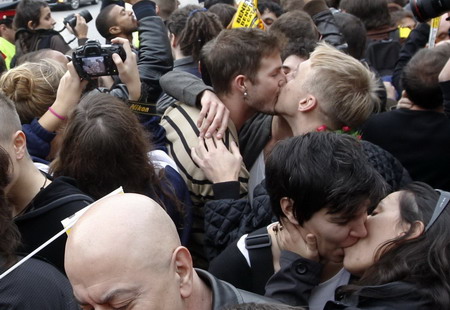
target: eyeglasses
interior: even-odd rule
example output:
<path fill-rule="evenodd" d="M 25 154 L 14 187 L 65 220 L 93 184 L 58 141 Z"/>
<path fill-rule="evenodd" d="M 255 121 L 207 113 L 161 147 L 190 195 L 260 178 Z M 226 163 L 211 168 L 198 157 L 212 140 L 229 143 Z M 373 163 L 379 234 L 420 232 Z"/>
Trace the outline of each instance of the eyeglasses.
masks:
<path fill-rule="evenodd" d="M 429 229 L 434 223 L 449 204 L 450 200 L 450 192 L 448 192 L 441 190 L 436 189 L 436 191 L 440 192 L 440 196 L 436 205 L 434 211 L 430 220 L 425 229 L 425 231 L 429 230 Z"/>

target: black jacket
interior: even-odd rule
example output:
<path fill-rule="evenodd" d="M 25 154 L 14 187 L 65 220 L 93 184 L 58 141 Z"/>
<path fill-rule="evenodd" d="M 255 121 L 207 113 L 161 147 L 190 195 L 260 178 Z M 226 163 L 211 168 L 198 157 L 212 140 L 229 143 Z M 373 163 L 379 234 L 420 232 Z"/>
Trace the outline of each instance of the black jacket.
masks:
<path fill-rule="evenodd" d="M 350 294 L 336 296 L 336 301 L 328 301 L 323 310 L 353 309 L 352 310 L 362 309 L 385 310 L 391 309 L 402 310 L 434 309 L 433 304 L 431 300 L 421 292 L 415 285 L 404 282 L 394 282 L 382 285 L 361 287 Z M 280 260 L 281 268 L 268 282 L 266 288 L 266 296 L 276 299 L 284 303 L 296 306 L 306 306 L 312 290 L 320 282 L 321 266 L 319 263 L 308 260 L 292 252 L 286 251 L 282 251 Z"/>
<path fill-rule="evenodd" d="M 211 274 L 203 270 L 199 269 L 195 269 L 198 275 L 205 284 L 212 290 L 213 300 L 212 310 L 220 310 L 227 306 L 245 303 L 268 303 L 275 304 L 280 303 L 273 299 L 242 290 L 236 288 L 230 284 L 224 281 L 218 279 Z"/>
<path fill-rule="evenodd" d="M 19 251 L 27 254 L 31 252 L 62 230 L 64 228 L 61 221 L 77 212 L 94 201 L 85 195 L 77 188 L 74 180 L 67 177 L 59 177 L 38 193 L 26 208 L 26 212 L 22 215 L 18 216 L 14 220 L 19 229 L 22 239 L 22 245 Z M 51 263 L 64 273 L 64 259 L 65 245 L 67 238 L 65 233 L 46 247 L 36 255 Z M 68 196 L 74 197 L 64 204 L 54 204 L 55 201 Z"/>
<path fill-rule="evenodd" d="M 140 46 L 138 53 L 138 68 L 142 84 L 141 89 L 141 98 L 137 101 L 144 102 L 151 102 L 155 103 L 161 94 L 162 90 L 159 84 L 159 80 L 161 76 L 172 69 L 172 60 L 171 51 L 166 28 L 161 18 L 156 15 L 154 2 L 150 1 L 141 1 L 133 5 L 133 10 L 140 26 L 138 30 Z M 113 95 L 124 100 L 128 100 L 128 90 L 124 84 L 118 84 L 109 92 Z"/>

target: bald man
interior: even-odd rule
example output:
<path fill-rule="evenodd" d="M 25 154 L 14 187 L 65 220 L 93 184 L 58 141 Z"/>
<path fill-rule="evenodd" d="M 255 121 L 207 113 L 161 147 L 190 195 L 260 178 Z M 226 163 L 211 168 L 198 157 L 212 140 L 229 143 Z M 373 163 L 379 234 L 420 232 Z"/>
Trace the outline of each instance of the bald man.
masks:
<path fill-rule="evenodd" d="M 225 306 L 247 302 L 265 303 L 274 301 L 267 298 L 237 289 L 227 283 L 217 279 L 205 271 L 193 268 L 191 256 L 188 250 L 180 244 L 176 228 L 169 216 L 156 202 L 145 196 L 136 194 L 124 194 L 113 196 L 98 202 L 87 211 L 76 224 L 69 235 L 66 247 L 65 268 L 74 291 L 74 295 L 81 306 L 90 309 L 169 309 L 185 310 L 220 309 Z"/>

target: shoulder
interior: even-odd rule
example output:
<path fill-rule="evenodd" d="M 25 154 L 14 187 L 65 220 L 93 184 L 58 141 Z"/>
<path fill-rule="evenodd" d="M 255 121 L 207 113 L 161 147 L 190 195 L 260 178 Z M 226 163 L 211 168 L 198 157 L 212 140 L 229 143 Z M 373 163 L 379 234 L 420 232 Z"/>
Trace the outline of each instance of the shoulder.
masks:
<path fill-rule="evenodd" d="M 73 297 L 71 285 L 65 276 L 54 267 L 49 264 L 39 260 L 31 258 L 6 277 L 0 281 L 1 300 L 0 304 L 8 309 L 79 309 Z"/>

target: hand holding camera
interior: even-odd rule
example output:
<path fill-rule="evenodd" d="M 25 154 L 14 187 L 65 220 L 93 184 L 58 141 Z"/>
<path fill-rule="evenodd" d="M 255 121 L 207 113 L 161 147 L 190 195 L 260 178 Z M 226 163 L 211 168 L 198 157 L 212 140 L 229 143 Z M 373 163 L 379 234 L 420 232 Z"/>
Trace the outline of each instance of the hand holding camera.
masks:
<path fill-rule="evenodd" d="M 63 22 L 67 29 L 77 37 L 78 39 L 87 38 L 88 28 L 88 27 L 87 23 L 91 21 L 92 20 L 92 16 L 89 11 L 85 10 L 82 10 L 79 14 L 75 14 L 73 13 L 69 15 L 64 18 Z"/>
<path fill-rule="evenodd" d="M 87 80 L 102 76 L 118 75 L 121 80 L 127 87 L 130 100 L 139 100 L 141 93 L 141 84 L 140 77 L 137 65 L 136 56 L 132 51 L 128 40 L 121 38 L 116 38 L 111 40 L 112 45 L 102 45 L 96 40 L 88 40 L 86 44 L 77 48 L 73 54 L 72 60 L 75 68 L 80 78 Z"/>

